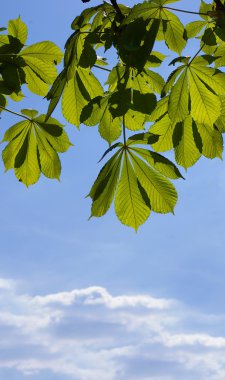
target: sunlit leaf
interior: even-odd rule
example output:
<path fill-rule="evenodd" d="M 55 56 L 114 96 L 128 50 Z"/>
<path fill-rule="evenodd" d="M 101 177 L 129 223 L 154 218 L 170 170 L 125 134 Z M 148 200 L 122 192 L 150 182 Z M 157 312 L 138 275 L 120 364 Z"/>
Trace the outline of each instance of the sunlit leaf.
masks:
<path fill-rule="evenodd" d="M 45 114 L 35 118 L 37 111 L 24 109 L 22 111 L 24 115 L 32 118 L 19 122 L 6 131 L 2 142 L 9 142 L 4 150 L 3 149 L 2 156 L 6 170 L 13 169 L 17 178 L 27 186 L 31 185 L 37 182 L 42 172 L 46 177 L 59 179 L 61 168 L 60 161 L 57 152 L 65 152 L 69 147 L 71 145 L 68 138 L 61 125 L 57 120 L 50 118 L 47 123 L 44 122 L 45 118 Z"/>
<path fill-rule="evenodd" d="M 28 31 L 26 24 L 22 21 L 20 17 L 16 18 L 18 19 L 11 20 L 9 21 L 8 26 L 8 34 L 20 40 L 20 42 L 24 45 L 27 39 Z"/>
<path fill-rule="evenodd" d="M 145 190 L 149 198 L 152 210 L 159 213 L 164 213 L 173 212 L 175 205 L 177 201 L 177 194 L 173 184 L 169 181 L 163 176 L 152 169 L 144 162 L 136 156 L 132 156 L 132 162 L 139 181 Z"/>
<path fill-rule="evenodd" d="M 122 170 L 121 177 L 119 181 L 118 188 L 115 199 L 115 211 L 118 218 L 122 223 L 133 228 L 137 230 L 139 226 L 145 222 L 148 218 L 150 214 L 150 208 L 147 203 L 144 199 L 139 186 L 137 178 L 130 162 L 127 154 L 125 154 L 123 164 Z"/>
<path fill-rule="evenodd" d="M 177 163 L 182 166 L 186 169 L 191 166 L 195 164 L 198 160 L 200 158 L 201 154 L 196 146 L 196 145 L 193 133 L 193 123 L 192 119 L 189 115 L 184 121 L 183 123 L 179 123 L 176 127 L 175 129 L 175 133 L 179 135 L 177 140 L 178 140 L 174 147 L 175 156 L 176 160 Z"/>

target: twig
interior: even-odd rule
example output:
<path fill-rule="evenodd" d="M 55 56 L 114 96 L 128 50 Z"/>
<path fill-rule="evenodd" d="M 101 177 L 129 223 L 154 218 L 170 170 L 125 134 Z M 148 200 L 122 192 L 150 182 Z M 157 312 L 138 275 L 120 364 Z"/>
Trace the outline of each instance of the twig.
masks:
<path fill-rule="evenodd" d="M 209 16 L 209 14 L 207 13 L 197 12 L 185 10 L 175 8 L 171 7 L 164 6 L 163 8 L 166 9 L 172 10 L 174 11 L 186 13 L 190 14 L 201 15 Z"/>
<path fill-rule="evenodd" d="M 28 117 L 22 114 L 15 112 L 4 107 L 0 105 L 0 109 L 1 109 L 8 112 L 21 117 L 26 119 L 30 121 L 31 119 Z"/>
<path fill-rule="evenodd" d="M 116 0 L 110 0 L 112 5 L 116 11 L 119 17 L 119 20 L 122 21 L 125 17 L 121 11 L 118 5 Z"/>
<path fill-rule="evenodd" d="M 98 68 L 105 71 L 110 72 L 111 72 L 111 70 L 101 66 L 95 65 L 93 65 L 93 67 Z"/>

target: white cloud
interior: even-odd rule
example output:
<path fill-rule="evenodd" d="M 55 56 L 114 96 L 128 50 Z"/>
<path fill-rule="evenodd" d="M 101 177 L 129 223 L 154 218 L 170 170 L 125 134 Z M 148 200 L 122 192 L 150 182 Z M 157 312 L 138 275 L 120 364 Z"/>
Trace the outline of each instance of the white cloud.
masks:
<path fill-rule="evenodd" d="M 15 282 L 14 281 L 10 279 L 6 279 L 0 278 L 0 291 L 5 290 L 13 290 L 15 286 Z"/>
<path fill-rule="evenodd" d="M 164 299 L 159 299 L 151 297 L 148 295 L 138 295 L 134 296 L 124 295 L 114 297 L 108 293 L 105 288 L 97 286 L 93 286 L 85 289 L 74 290 L 70 292 L 63 292 L 55 294 L 51 294 L 46 296 L 37 296 L 34 300 L 42 305 L 47 305 L 53 303 L 58 303 L 64 305 L 70 305 L 79 301 L 83 302 L 84 304 L 91 305 L 96 305 L 101 304 L 113 309 L 115 308 L 132 307 L 142 306 L 149 309 L 161 309 L 168 308 L 171 304 L 172 301 Z"/>
<path fill-rule="evenodd" d="M 11 371 L 15 371 L 19 374 L 18 378 L 42 379 L 44 370 L 61 380 L 177 380 L 181 378 L 185 380 L 225 380 L 225 337 L 223 336 L 225 316 L 209 316 L 198 313 L 189 309 L 177 301 L 155 298 L 150 295 L 113 295 L 104 288 L 97 286 L 42 296 L 31 296 L 24 294 L 17 294 L 16 286 L 8 286 L 11 282 L 0 278 L 0 378 L 2 369 L 8 370 L 9 378 L 4 374 L 4 380 L 9 380 Z M 213 331 L 217 320 L 217 334 Z"/>

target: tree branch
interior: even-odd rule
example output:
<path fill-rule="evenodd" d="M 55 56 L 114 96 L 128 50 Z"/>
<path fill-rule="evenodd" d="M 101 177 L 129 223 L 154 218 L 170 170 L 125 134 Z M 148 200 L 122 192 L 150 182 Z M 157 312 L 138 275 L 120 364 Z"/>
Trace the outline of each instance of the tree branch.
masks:
<path fill-rule="evenodd" d="M 122 21 L 125 17 L 121 11 L 117 3 L 117 0 L 110 0 L 110 1 L 112 5 L 116 11 L 120 21 Z"/>

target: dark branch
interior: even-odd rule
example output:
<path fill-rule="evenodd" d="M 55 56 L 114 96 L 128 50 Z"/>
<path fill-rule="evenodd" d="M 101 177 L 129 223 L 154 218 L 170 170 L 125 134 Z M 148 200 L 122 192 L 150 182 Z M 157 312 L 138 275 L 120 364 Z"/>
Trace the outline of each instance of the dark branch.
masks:
<path fill-rule="evenodd" d="M 110 1 L 112 5 L 116 11 L 120 21 L 122 21 L 125 17 L 121 11 L 118 5 L 116 0 L 110 0 Z"/>

